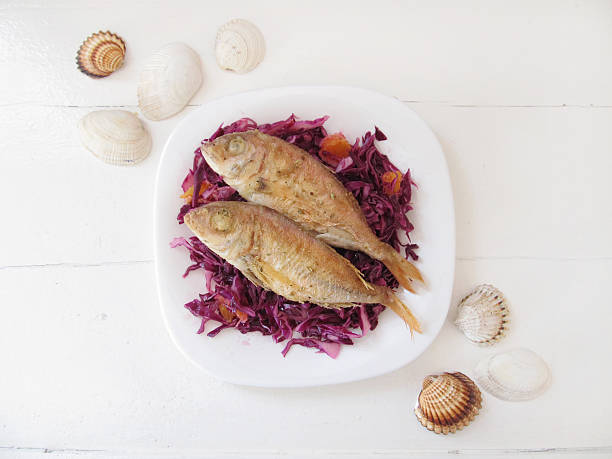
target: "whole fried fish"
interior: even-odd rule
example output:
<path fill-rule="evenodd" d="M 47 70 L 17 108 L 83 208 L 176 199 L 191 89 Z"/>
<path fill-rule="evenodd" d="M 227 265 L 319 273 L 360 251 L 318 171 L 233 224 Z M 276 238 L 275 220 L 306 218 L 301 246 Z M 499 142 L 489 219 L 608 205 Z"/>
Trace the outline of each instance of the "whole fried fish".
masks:
<path fill-rule="evenodd" d="M 185 215 L 184 221 L 197 237 L 213 251 L 237 268 L 255 284 L 296 302 L 310 302 L 329 308 L 351 307 L 356 303 L 380 303 L 390 308 L 407 323 L 411 331 L 421 332 L 419 324 L 406 305 L 401 302 L 389 288 L 371 284 L 364 279 L 359 271 L 349 261 L 327 245 L 313 237 L 290 220 L 272 209 L 252 203 L 217 201 L 192 210 Z"/>
<path fill-rule="evenodd" d="M 404 258 L 391 246 L 379 240 L 370 228 L 355 198 L 342 184 L 326 166 L 303 150 L 281 139 L 253 130 L 244 132 L 227 134 L 201 146 L 201 151 L 210 167 L 224 178 L 226 183 L 236 189 L 243 198 L 276 210 L 332 246 L 361 251 L 385 264 L 404 288 L 414 292 L 412 285 L 413 280 L 424 281 L 418 269 Z"/>

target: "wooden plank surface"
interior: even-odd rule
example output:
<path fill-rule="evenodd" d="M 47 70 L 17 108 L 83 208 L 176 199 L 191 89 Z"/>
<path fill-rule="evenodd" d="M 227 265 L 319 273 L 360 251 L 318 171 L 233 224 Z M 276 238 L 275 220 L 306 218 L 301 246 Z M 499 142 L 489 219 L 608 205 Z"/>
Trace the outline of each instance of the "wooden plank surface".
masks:
<path fill-rule="evenodd" d="M 612 166 L 612 3 L 604 1 L 481 2 L 344 2 L 251 2 L 144 1 L 48 2 L 40 1 L 4 1 L 0 6 L 0 188 L 3 216 L 0 232 L 0 299 L 4 315 L 0 330 L 0 458 L 153 457 L 445 457 L 452 455 L 491 457 L 612 456 L 608 354 L 612 346 L 607 282 L 612 275 L 612 187 L 608 176 Z M 368 87 L 402 99 L 432 127 L 445 150 L 455 194 L 457 229 L 457 269 L 452 305 L 477 283 L 492 282 L 506 293 L 512 306 L 512 329 L 507 339 L 491 350 L 470 346 L 452 324 L 453 310 L 438 339 L 416 362 L 391 374 L 362 382 L 310 389 L 268 390 L 225 385 L 192 366 L 174 348 L 164 328 L 155 291 L 152 246 L 152 196 L 157 165 L 166 138 L 179 121 L 209 99 L 240 91 L 289 84 L 341 84 Z M 112 106 L 137 112 L 135 91 L 140 67 L 148 55 L 165 42 L 185 40 L 201 54 L 206 83 L 183 113 L 163 122 L 145 122 L 155 141 L 151 156 L 139 166 L 122 169 L 101 164 L 80 146 L 75 123 L 90 110 Z M 493 352 L 520 346 L 530 347 L 551 364 L 554 383 L 542 397 L 529 403 L 506 403 L 485 394 L 485 407 L 472 425 L 454 436 L 438 437 L 422 429 L 411 412 L 424 374 L 455 369 L 471 374 L 477 361 Z M 248 17 L 263 29 L 268 48 L 263 65 L 248 75 L 235 75 L 219 71 L 213 58 L 215 28 L 231 17 Z M 74 55 L 82 38 L 101 28 L 119 32 L 128 42 L 128 58 L 123 69 L 104 80 L 90 80 L 75 70 Z"/>
<path fill-rule="evenodd" d="M 11 417 L 1 419 L 0 438 L 10 439 L 11 445 L 122 451 L 143 450 L 227 451 L 236 450 L 294 450 L 436 450 L 521 448 L 525 449 L 590 447 L 609 444 L 608 412 L 611 400 L 601 397 L 606 384 L 584 375 L 608 376 L 598 356 L 612 345 L 607 320 L 594 320 L 584 327 L 585 310 L 592 319 L 608 315 L 607 292 L 599 287 L 612 276 L 612 260 L 559 261 L 518 259 L 458 261 L 453 303 L 477 282 L 493 282 L 507 294 L 512 308 L 513 328 L 505 341 L 492 350 L 469 345 L 459 331 L 447 322 L 439 337 L 416 362 L 394 373 L 362 382 L 309 389 L 273 390 L 235 386 L 220 382 L 188 363 L 171 344 L 158 310 L 151 263 L 84 267 L 48 267 L 1 270 L 0 274 L 1 296 L 13 302 L 0 326 L 0 345 L 4 352 L 2 382 L 0 405 Z M 423 375 L 444 370 L 461 370 L 472 376 L 476 363 L 493 352 L 525 345 L 542 355 L 552 367 L 553 384 L 543 396 L 528 403 L 506 403 L 486 394 L 484 407 L 471 426 L 458 434 L 440 438 L 420 427 L 412 411 Z M 587 378 L 593 390 L 579 390 Z"/>
<path fill-rule="evenodd" d="M 610 193 L 609 172 L 612 168 L 612 109 L 558 108 L 460 107 L 429 103 L 407 104 L 430 124 L 442 144 L 448 162 L 454 189 L 457 227 L 457 255 L 462 258 L 487 257 L 603 258 L 612 257 L 612 245 L 606 238 L 612 231 L 612 208 L 604 200 Z M 102 164 L 79 144 L 76 124 L 91 108 L 20 106 L 0 107 L 0 124 L 11 127 L 12 135 L 0 137 L 3 166 L 0 183 L 0 195 L 10 196 L 19 190 L 13 199 L 7 199 L 3 209 L 20 224 L 7 225 L 0 240 L 1 265 L 115 262 L 152 259 L 152 197 L 157 163 L 165 140 L 177 122 L 197 107 L 191 107 L 176 117 L 162 122 L 146 124 L 153 136 L 154 148 L 150 158 L 134 168 L 118 168 Z M 14 241 L 20 238 L 28 241 L 28 251 Z M 202 132 L 202 139 L 211 133 Z"/>
<path fill-rule="evenodd" d="M 242 90 L 291 84 L 335 84 L 361 86 L 392 94 L 404 100 L 439 101 L 463 104 L 550 105 L 612 105 L 612 62 L 603 56 L 612 54 L 612 3 L 605 0 L 593 1 L 488 2 L 483 0 L 472 0 L 459 4 L 450 0 L 430 2 L 384 1 L 380 2 L 311 0 L 307 7 L 291 2 L 273 2 L 267 8 L 256 2 L 237 0 L 226 6 L 214 1 L 176 0 L 169 3 L 163 0 L 143 1 L 102 0 L 91 2 L 6 1 L 2 8 L 0 60 L 7 83 L 0 88 L 0 98 L 9 103 L 31 102 L 66 105 L 119 105 L 136 103 L 136 84 L 141 65 L 151 52 L 169 41 L 185 41 L 202 56 L 206 82 L 193 103 Z M 264 32 L 267 44 L 267 58 L 256 71 L 246 77 L 224 73 L 214 64 L 214 41 L 217 27 L 233 17 L 245 17 L 257 23 Z M 82 39 L 99 29 L 111 29 L 125 38 L 128 45 L 128 58 L 120 73 L 99 81 L 91 80 L 74 71 L 74 58 Z M 118 86 L 120 80 L 132 83 Z"/>

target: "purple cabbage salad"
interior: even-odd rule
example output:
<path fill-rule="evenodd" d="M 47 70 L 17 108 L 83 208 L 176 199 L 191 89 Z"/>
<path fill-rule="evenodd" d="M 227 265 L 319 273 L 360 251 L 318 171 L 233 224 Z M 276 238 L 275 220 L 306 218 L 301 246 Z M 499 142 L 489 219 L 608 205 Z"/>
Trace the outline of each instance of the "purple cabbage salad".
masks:
<path fill-rule="evenodd" d="M 329 309 L 310 303 L 296 303 L 253 284 L 237 269 L 214 253 L 196 237 L 173 239 L 171 247 L 183 247 L 188 250 L 192 264 L 188 266 L 183 276 L 197 270 L 203 270 L 206 292 L 184 306 L 195 316 L 202 319 L 198 334 L 203 333 L 209 320 L 219 324 L 206 334 L 212 338 L 226 328 L 234 328 L 242 333 L 257 332 L 271 336 L 276 343 L 284 342 L 283 357 L 294 344 L 313 348 L 336 359 L 342 345 L 352 345 L 354 340 L 376 328 L 379 316 L 385 307 L 379 304 L 357 305 L 351 308 Z M 373 134 L 369 131 L 351 145 L 340 132 L 329 136 L 324 126 L 327 116 L 311 120 L 299 120 L 293 113 L 288 119 L 273 123 L 259 125 L 251 118 L 243 118 L 226 126 L 221 125 L 205 142 L 211 141 L 225 134 L 257 129 L 264 133 L 278 137 L 305 150 L 334 170 L 337 177 L 358 201 L 369 225 L 378 237 L 398 250 L 404 245 L 407 258 L 417 259 L 416 244 L 402 244 L 398 236 L 399 230 L 408 234 L 414 229 L 406 215 L 411 209 L 412 182 L 409 169 L 404 175 L 377 149 L 375 141 L 383 141 L 387 138 L 376 126 Z M 182 224 L 184 215 L 193 208 L 218 200 L 244 201 L 242 197 L 211 169 L 198 147 L 194 153 L 193 165 L 182 184 L 184 202 L 176 219 Z M 371 283 L 397 288 L 399 284 L 383 263 L 362 253 L 344 249 L 335 249 L 363 273 L 364 277 Z"/>

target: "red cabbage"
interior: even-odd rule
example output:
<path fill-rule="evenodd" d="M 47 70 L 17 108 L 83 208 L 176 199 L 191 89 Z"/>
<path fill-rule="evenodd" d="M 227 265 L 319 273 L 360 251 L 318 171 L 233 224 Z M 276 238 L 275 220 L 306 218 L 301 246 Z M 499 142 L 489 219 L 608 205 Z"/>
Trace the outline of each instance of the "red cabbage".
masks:
<path fill-rule="evenodd" d="M 241 272 L 225 261 L 195 237 L 173 239 L 171 247 L 182 246 L 188 250 L 192 264 L 188 266 L 183 276 L 202 268 L 207 292 L 184 306 L 202 321 L 198 333 L 204 333 L 206 323 L 211 320 L 219 324 L 206 335 L 213 337 L 226 328 L 234 328 L 243 333 L 257 332 L 271 336 L 275 342 L 287 341 L 282 353 L 284 357 L 293 345 L 315 348 L 333 358 L 337 356 L 342 345 L 352 345 L 354 339 L 361 337 L 377 327 L 379 314 L 386 308 L 379 304 L 370 304 L 341 309 L 327 309 L 311 303 L 297 303 L 256 286 L 243 276 Z M 406 215 L 412 208 L 410 203 L 413 184 L 409 170 L 403 175 L 392 176 L 401 179 L 397 193 L 389 193 L 389 185 L 382 180 L 385 173 L 397 173 L 398 169 L 377 149 L 374 141 L 384 141 L 387 137 L 376 126 L 374 133 L 368 132 L 354 143 L 348 156 L 339 161 L 335 170 L 337 177 L 357 199 L 370 226 L 380 239 L 400 250 L 401 245 L 397 231 L 411 232 L 413 227 Z M 298 120 L 293 113 L 289 118 L 275 123 L 258 125 L 253 119 L 243 118 L 226 126 L 221 125 L 203 144 L 225 134 L 255 129 L 281 138 L 302 148 L 320 161 L 319 150 L 321 142 L 327 135 L 324 125 L 328 116 L 309 121 Z M 213 201 L 224 200 L 243 201 L 242 197 L 211 169 L 198 148 L 194 153 L 193 165 L 182 184 L 183 193 L 193 187 L 192 202 L 182 206 L 177 218 L 183 224 L 183 217 L 190 209 Z M 359 269 L 370 282 L 395 288 L 400 284 L 383 264 L 362 253 L 343 249 L 336 249 Z M 417 244 L 405 244 L 407 258 L 417 259 Z"/>

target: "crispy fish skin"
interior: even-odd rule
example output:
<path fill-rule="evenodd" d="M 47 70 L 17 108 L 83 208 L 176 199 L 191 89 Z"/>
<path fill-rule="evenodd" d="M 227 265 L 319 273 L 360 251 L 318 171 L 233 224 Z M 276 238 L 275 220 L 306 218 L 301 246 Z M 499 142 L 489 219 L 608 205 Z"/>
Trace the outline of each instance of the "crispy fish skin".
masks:
<path fill-rule="evenodd" d="M 290 218 L 306 230 L 332 246 L 361 251 L 385 264 L 404 288 L 414 292 L 412 281 L 424 282 L 417 268 L 400 255 L 395 249 L 377 238 L 370 228 L 357 201 L 327 167 L 303 150 L 281 139 L 252 130 L 247 132 L 227 134 L 201 146 L 201 151 L 210 166 L 216 172 L 245 199 L 271 208 Z"/>
<path fill-rule="evenodd" d="M 320 241 L 274 210 L 252 203 L 219 201 L 194 209 L 185 215 L 184 222 L 200 240 L 216 253 L 238 269 L 255 284 L 296 302 L 311 302 L 329 308 L 351 307 L 356 303 L 381 303 L 400 315 L 412 331 L 421 332 L 419 324 L 406 305 L 401 302 L 389 288 L 368 283 L 351 263 L 327 245 Z"/>

